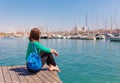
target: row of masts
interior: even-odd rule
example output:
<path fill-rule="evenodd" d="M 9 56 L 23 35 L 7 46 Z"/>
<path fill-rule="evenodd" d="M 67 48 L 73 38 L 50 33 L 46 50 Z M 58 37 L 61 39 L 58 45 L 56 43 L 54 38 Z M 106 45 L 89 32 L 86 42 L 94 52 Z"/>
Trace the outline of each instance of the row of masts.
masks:
<path fill-rule="evenodd" d="M 89 31 L 93 30 L 94 27 L 94 30 L 100 29 L 104 29 L 106 32 L 107 34 L 107 30 L 110 30 L 112 32 L 108 32 L 112 34 L 115 29 L 120 29 L 120 25 L 119 22 L 120 20 L 115 20 L 115 16 L 114 19 L 112 15 L 109 19 L 111 20 L 108 20 L 107 18 L 103 21 L 103 25 L 102 23 L 100 26 L 98 16 L 96 16 L 96 22 L 94 26 L 90 26 L 88 22 L 88 15 L 86 14 L 85 22 L 85 26 L 82 27 L 84 27 L 86 31 L 85 30 L 86 35 L 88 33 L 89 35 Z M 75 34 L 79 33 L 78 32 L 77 29 L 78 31 L 78 26 L 75 20 L 75 27 L 74 25 Z"/>

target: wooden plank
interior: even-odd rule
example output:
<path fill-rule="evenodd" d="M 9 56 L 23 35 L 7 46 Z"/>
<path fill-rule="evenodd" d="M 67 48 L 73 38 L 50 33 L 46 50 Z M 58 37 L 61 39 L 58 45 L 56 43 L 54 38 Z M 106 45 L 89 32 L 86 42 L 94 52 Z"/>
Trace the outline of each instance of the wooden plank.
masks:
<path fill-rule="evenodd" d="M 62 83 L 62 82 L 59 77 L 56 71 L 50 71 L 46 70 L 45 73 L 46 73 L 50 76 L 57 80 L 59 82 L 57 83 Z M 44 68 L 47 68 L 47 65 L 44 65 Z"/>
<path fill-rule="evenodd" d="M 43 80 L 39 78 L 36 74 L 37 73 L 32 73 L 28 72 L 35 81 L 37 83 L 45 83 L 42 81 Z M 39 72 L 38 71 L 38 73 L 39 73 Z"/>
<path fill-rule="evenodd" d="M 61 83 L 61 82 L 58 76 L 57 75 L 56 71 L 44 71 L 44 73 L 45 73 L 50 77 L 56 81 L 57 83 Z"/>
<path fill-rule="evenodd" d="M 55 74 L 56 71 L 44 71 L 44 73 L 45 73 L 50 77 L 56 81 L 57 83 L 61 83 L 61 81 L 59 77 L 58 78 L 57 73 Z M 54 73 L 53 74 L 53 72 L 54 72 Z"/>
<path fill-rule="evenodd" d="M 20 81 L 18 77 L 14 71 L 12 70 L 12 66 L 8 66 L 8 70 L 10 74 L 11 78 L 13 82 L 14 83 L 20 83 Z"/>
<path fill-rule="evenodd" d="M 24 73 L 20 71 L 20 68 L 23 68 L 19 66 L 20 67 L 16 66 L 15 68 L 17 68 L 19 72 L 16 72 L 21 82 L 22 83 L 27 83 L 29 82 L 25 79 L 24 74 Z"/>
<path fill-rule="evenodd" d="M 25 79 L 24 75 L 25 74 L 18 69 L 22 68 L 23 67 L 17 66 L 13 66 L 12 68 L 18 77 L 21 83 L 27 83 L 29 82 Z"/>
<path fill-rule="evenodd" d="M 55 74 L 51 74 L 55 76 L 54 78 L 58 77 L 57 78 L 57 80 L 61 81 L 59 82 L 62 83 L 62 81 L 58 75 L 58 73 L 56 72 L 51 72 Z"/>
<path fill-rule="evenodd" d="M 37 83 L 44 83 L 42 79 L 41 79 L 35 74 L 36 75 L 32 75 L 32 77 L 36 82 Z"/>
<path fill-rule="evenodd" d="M 12 79 L 11 79 L 10 75 L 6 66 L 3 66 L 2 68 L 3 72 L 3 76 L 4 76 L 5 83 L 12 83 Z"/>
<path fill-rule="evenodd" d="M 42 75 L 46 77 L 46 80 L 47 78 L 50 82 L 54 83 L 57 83 L 57 81 L 47 74 L 44 72 L 46 71 L 40 73 L 42 74 Z M 50 72 L 49 71 L 49 73 L 50 73 Z"/>
<path fill-rule="evenodd" d="M 4 81 L 2 68 L 0 66 L 0 83 L 6 83 Z"/>
<path fill-rule="evenodd" d="M 29 73 L 25 67 L 21 68 L 19 70 L 24 73 L 25 77 L 24 75 L 25 79 L 29 82 L 27 83 L 36 83 L 36 81 L 32 78 L 30 73 Z"/>
<path fill-rule="evenodd" d="M 53 75 L 55 79 L 60 81 L 60 83 L 62 83 L 62 82 L 59 77 L 57 73 L 58 72 L 51 71 L 52 75 L 52 77 Z"/>
<path fill-rule="evenodd" d="M 47 79 L 51 81 L 53 83 L 54 80 L 55 82 L 55 79 L 52 79 L 50 75 L 49 77 L 48 73 L 51 74 L 50 72 L 46 73 L 43 73 L 46 71 L 48 71 L 47 68 L 49 66 L 45 65 L 43 67 L 43 71 L 41 74 L 46 76 L 45 77 L 47 77 Z M 44 70 L 45 69 L 47 70 Z M 56 81 L 56 83 L 57 83 L 57 82 Z M 47 75 L 46 75 L 46 74 L 47 74 Z"/>
<path fill-rule="evenodd" d="M 43 82 L 46 83 L 51 83 L 48 79 L 47 80 L 45 76 L 40 73 L 43 71 L 39 71 L 41 72 L 37 73 L 37 76 L 42 79 Z"/>

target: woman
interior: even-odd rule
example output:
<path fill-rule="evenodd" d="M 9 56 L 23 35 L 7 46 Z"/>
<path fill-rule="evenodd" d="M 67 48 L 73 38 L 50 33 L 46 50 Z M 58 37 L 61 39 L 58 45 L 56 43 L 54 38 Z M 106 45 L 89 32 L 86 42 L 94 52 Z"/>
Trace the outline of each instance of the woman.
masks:
<path fill-rule="evenodd" d="M 60 72 L 60 70 L 56 64 L 56 63 L 53 56 L 52 57 L 52 53 L 56 56 L 58 56 L 58 54 L 56 50 L 54 49 L 49 48 L 42 45 L 39 41 L 40 37 L 40 33 L 41 33 L 39 29 L 37 28 L 33 28 L 30 33 L 28 46 L 26 55 L 26 59 L 32 51 L 32 44 L 33 42 L 36 47 L 37 51 L 37 52 L 40 56 L 42 60 L 42 67 L 46 62 L 48 66 L 48 68 L 51 72 L 52 71 L 54 70 Z"/>

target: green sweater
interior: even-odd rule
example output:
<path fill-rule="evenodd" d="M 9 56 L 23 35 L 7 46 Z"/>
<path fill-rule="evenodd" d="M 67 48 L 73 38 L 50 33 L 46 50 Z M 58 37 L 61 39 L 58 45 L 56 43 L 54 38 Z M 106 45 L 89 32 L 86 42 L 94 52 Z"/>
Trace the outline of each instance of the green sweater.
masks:
<path fill-rule="evenodd" d="M 32 51 L 32 43 L 34 43 L 36 47 L 38 55 L 39 55 L 41 50 L 42 51 L 49 53 L 51 52 L 51 48 L 48 48 L 44 46 L 41 44 L 39 43 L 41 42 L 36 41 L 34 42 L 29 42 L 28 45 L 26 55 L 26 59 Z"/>

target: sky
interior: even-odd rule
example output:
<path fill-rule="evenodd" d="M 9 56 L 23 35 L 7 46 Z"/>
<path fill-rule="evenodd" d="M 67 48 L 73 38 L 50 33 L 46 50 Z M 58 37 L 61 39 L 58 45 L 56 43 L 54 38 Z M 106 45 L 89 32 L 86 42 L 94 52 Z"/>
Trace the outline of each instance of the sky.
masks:
<path fill-rule="evenodd" d="M 79 27 L 89 26 L 89 29 L 104 28 L 103 26 L 107 26 L 108 29 L 109 27 L 111 22 L 111 18 L 114 25 L 120 25 L 119 23 L 120 21 L 120 1 L 118 0 L 0 0 L 0 32 L 6 32 L 20 30 L 24 30 L 22 31 L 28 30 L 34 27 L 40 27 L 45 30 L 49 29 L 47 30 L 49 31 L 56 30 L 60 31 L 61 30 L 70 30 L 76 25 Z M 86 19 L 87 17 L 87 21 L 86 23 Z M 95 27 L 98 26 L 100 27 Z M 47 29 L 46 28 L 47 26 Z"/>

